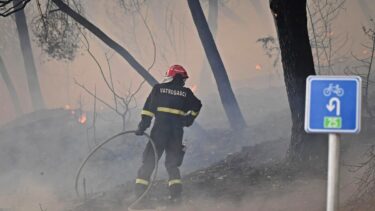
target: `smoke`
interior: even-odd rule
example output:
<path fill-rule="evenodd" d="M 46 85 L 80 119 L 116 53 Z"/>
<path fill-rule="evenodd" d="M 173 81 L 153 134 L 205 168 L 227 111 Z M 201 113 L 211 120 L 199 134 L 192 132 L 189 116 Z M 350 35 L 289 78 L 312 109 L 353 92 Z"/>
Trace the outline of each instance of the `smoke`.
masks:
<path fill-rule="evenodd" d="M 250 210 L 263 211 L 297 210 L 321 211 L 325 209 L 325 192 L 326 188 L 324 180 L 316 179 L 308 177 L 301 177 L 294 181 L 285 181 L 274 184 L 267 183 L 256 185 L 249 187 L 246 195 L 242 195 L 236 200 L 231 200 L 228 198 L 232 198 L 230 191 L 236 191 L 233 189 L 228 190 L 226 198 L 215 198 L 204 196 L 193 197 L 183 201 L 182 205 L 172 209 L 178 211 L 194 210 L 199 211 L 246 211 Z"/>
<path fill-rule="evenodd" d="M 320 180 L 309 178 L 301 178 L 289 184 L 276 184 L 285 187 L 280 188 L 274 187 L 263 187 L 258 191 L 251 193 L 251 197 L 245 197 L 240 206 L 243 210 L 249 209 L 253 210 L 264 211 L 289 210 L 300 210 L 319 211 L 325 209 L 325 192 L 326 188 L 324 180 Z"/>
<path fill-rule="evenodd" d="M 0 194 L 0 210 L 19 211 L 23 211 L 52 210 L 64 210 L 65 206 L 59 197 L 52 188 L 41 181 L 37 181 L 32 178 L 22 177 L 22 179 L 18 181 L 20 183 L 13 185 L 10 191 L 8 188 L 3 189 L 3 185 Z"/>
<path fill-rule="evenodd" d="M 274 28 L 266 0 L 259 6 L 265 11 L 249 12 L 254 10 L 248 0 L 229 3 L 225 1 L 219 4 L 219 15 L 216 41 L 238 101 L 249 127 L 240 135 L 233 135 L 238 131 L 230 131 L 224 111 L 217 93 L 217 86 L 213 82 L 210 68 L 203 68 L 207 75 L 201 78 L 202 63 L 206 60 L 185 1 L 145 1 L 146 6 L 141 12 L 145 17 L 154 37 L 157 49 L 156 63 L 150 72 L 160 80 L 167 67 L 175 62 L 184 65 L 189 73 L 188 86 L 195 87 L 197 96 L 202 100 L 203 106 L 197 121 L 209 134 L 199 134 L 190 128 L 184 131 L 188 148 L 182 169 L 184 175 L 201 168 L 206 167 L 245 147 L 274 140 L 287 140 L 290 135 L 290 114 L 280 66 L 274 67 L 273 61 L 267 58 L 256 40 L 267 35 L 274 35 Z M 93 60 L 84 51 L 70 63 L 52 61 L 32 42 L 34 55 L 42 90 L 48 109 L 16 118 L 8 94 L 0 78 L 0 179 L 0 210 L 22 211 L 27 210 L 68 210 L 76 198 L 74 191 L 74 180 L 77 169 L 87 154 L 100 142 L 122 130 L 121 118 L 101 103 L 97 102 L 97 117 L 95 129 L 93 123 L 94 98 L 73 83 L 74 78 L 92 91 L 96 88 L 99 97 L 113 106 L 113 94 L 109 92 Z M 301 179 L 292 183 L 281 184 L 282 189 L 271 186 L 256 187 L 240 201 L 235 201 L 207 198 L 194 199 L 186 204 L 187 210 L 320 210 L 324 204 L 324 181 L 309 179 Z M 126 136 L 113 141 L 95 154 L 85 167 L 79 182 L 79 191 L 83 193 L 83 177 L 88 197 L 134 180 L 137 169 L 140 165 L 142 151 L 146 143 L 144 139 L 132 136 Z M 87 2 L 83 6 L 87 12 L 86 17 L 114 39 L 123 45 L 146 67 L 151 63 L 153 56 L 149 34 L 137 13 L 125 13 L 114 1 L 91 4 Z M 13 19 L 1 19 L 0 42 L 1 53 L 17 90 L 24 112 L 31 112 L 30 98 L 25 77 L 25 73 Z M 115 89 L 121 94 L 134 89 L 142 80 L 125 61 L 93 36 L 88 36 L 92 52 L 104 68 L 105 75 L 109 75 L 105 55 L 109 54 Z M 361 10 L 352 10 L 354 2 L 349 2 L 350 15 L 344 12 L 340 18 L 338 26 L 343 32 L 348 31 L 356 44 L 352 49 L 360 51 L 359 40 L 361 18 L 356 16 Z M 140 118 L 138 113 L 151 87 L 144 85 L 137 97 L 136 105 L 127 121 L 127 129 L 135 129 Z M 33 2 L 25 8 L 29 24 L 38 12 Z M 85 121 L 69 111 L 60 108 L 69 105 L 71 109 L 86 113 Z M 162 158 L 160 162 L 159 178 L 167 178 Z M 285 148 L 275 147 L 271 151 L 278 155 L 285 154 Z"/>

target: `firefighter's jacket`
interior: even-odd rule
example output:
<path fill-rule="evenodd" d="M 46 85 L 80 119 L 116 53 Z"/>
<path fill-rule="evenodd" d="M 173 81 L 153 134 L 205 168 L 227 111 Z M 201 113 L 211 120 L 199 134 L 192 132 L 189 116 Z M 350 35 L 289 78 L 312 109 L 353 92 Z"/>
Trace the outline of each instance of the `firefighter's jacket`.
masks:
<path fill-rule="evenodd" d="M 167 125 L 180 126 L 182 127 L 191 125 L 196 117 L 197 117 L 202 106 L 201 102 L 193 93 L 190 89 L 173 82 L 159 84 L 155 85 L 152 90 L 145 103 L 144 107 L 142 111 L 142 120 L 140 126 L 143 130 L 150 126 L 152 118 L 155 117 L 155 125 Z"/>

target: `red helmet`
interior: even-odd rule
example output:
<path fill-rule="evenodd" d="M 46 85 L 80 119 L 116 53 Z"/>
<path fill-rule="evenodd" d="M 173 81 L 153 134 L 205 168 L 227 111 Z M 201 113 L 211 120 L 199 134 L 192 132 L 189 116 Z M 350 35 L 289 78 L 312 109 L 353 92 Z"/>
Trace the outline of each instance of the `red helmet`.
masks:
<path fill-rule="evenodd" d="M 170 77 L 173 78 L 177 75 L 181 75 L 184 79 L 187 79 L 188 77 L 187 71 L 180 65 L 173 65 L 167 70 L 166 75 L 166 77 Z"/>

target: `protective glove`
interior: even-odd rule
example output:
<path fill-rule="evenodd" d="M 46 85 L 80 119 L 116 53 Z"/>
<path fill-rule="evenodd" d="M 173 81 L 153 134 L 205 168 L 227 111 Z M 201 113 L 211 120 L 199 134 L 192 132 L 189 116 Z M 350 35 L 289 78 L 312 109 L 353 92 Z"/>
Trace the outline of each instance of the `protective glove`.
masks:
<path fill-rule="evenodd" d="M 188 115 L 184 117 L 184 126 L 186 127 L 190 127 L 193 123 L 195 118 L 191 115 Z"/>
<path fill-rule="evenodd" d="M 144 135 L 144 131 L 148 128 L 146 127 L 145 127 L 142 121 L 138 124 L 138 128 L 135 132 L 135 135 L 140 136 Z"/>

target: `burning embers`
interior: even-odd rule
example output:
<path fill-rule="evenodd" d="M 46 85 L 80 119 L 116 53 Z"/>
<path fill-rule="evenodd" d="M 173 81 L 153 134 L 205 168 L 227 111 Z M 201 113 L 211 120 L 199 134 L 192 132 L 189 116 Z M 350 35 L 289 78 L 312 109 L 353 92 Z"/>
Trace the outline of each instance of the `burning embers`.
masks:
<path fill-rule="evenodd" d="M 74 109 L 69 105 L 68 104 L 64 106 L 64 109 L 68 111 L 70 111 L 70 113 L 78 122 L 79 123 L 83 125 L 86 124 L 87 120 L 87 113 L 83 111 L 81 110 L 83 109 Z"/>
<path fill-rule="evenodd" d="M 83 113 L 79 116 L 78 121 L 79 123 L 84 124 L 87 122 L 87 116 L 85 112 L 81 112 Z"/>
<path fill-rule="evenodd" d="M 260 64 L 256 64 L 255 67 L 256 70 L 259 71 L 263 68 L 262 67 Z"/>

